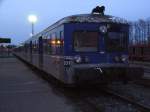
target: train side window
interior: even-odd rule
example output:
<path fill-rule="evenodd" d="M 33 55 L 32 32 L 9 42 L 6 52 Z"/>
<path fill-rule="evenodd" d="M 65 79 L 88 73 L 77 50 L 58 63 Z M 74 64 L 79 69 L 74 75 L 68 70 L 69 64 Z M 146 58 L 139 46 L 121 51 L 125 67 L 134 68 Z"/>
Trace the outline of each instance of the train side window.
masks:
<path fill-rule="evenodd" d="M 30 51 L 30 54 L 32 54 L 32 49 L 33 51 L 32 47 L 32 43 L 33 44 L 31 40 L 30 42 L 30 49 L 29 47 Z"/>
<path fill-rule="evenodd" d="M 39 47 L 38 52 L 39 54 L 43 54 L 43 37 L 41 35 L 38 39 L 39 46 L 38 44 Z"/>
<path fill-rule="evenodd" d="M 29 52 L 28 43 L 25 43 L 26 51 L 27 54 Z"/>
<path fill-rule="evenodd" d="M 38 48 L 39 44 L 38 46 L 38 40 L 36 40 L 36 52 L 38 55 L 38 51 L 39 47 Z"/>
<path fill-rule="evenodd" d="M 56 39 L 56 33 L 53 33 L 51 37 L 51 48 L 52 54 L 54 54 L 55 55 L 57 50 L 56 45 L 56 41 L 57 37 Z"/>
<path fill-rule="evenodd" d="M 27 43 L 24 44 L 25 52 L 26 53 L 28 53 L 28 48 L 26 47 L 28 47 L 27 44 Z"/>
<path fill-rule="evenodd" d="M 60 53 L 60 35 L 57 34 L 58 32 L 56 34 L 56 46 L 55 44 L 56 50 L 56 54 L 59 55 Z"/>
<path fill-rule="evenodd" d="M 60 51 L 60 54 L 63 54 L 64 50 L 63 51 L 64 47 L 64 32 L 62 31 L 60 31 L 60 40 L 58 41 L 61 41 L 57 44 L 60 44 L 60 49 L 59 47 Z"/>
<path fill-rule="evenodd" d="M 33 53 L 36 53 L 36 41 L 33 41 Z"/>
<path fill-rule="evenodd" d="M 35 54 L 39 53 L 38 52 L 37 40 L 35 40 L 34 43 L 33 47 L 34 51 Z"/>
<path fill-rule="evenodd" d="M 31 45 L 32 53 L 34 53 L 34 47 L 33 49 L 34 43 L 33 39 L 31 42 L 32 44 Z"/>
<path fill-rule="evenodd" d="M 47 50 L 48 54 L 52 54 L 51 41 L 51 37 L 52 37 L 50 33 L 47 38 L 47 42 L 48 46 L 46 47 L 48 47 L 47 49 L 48 51 Z"/>
<path fill-rule="evenodd" d="M 47 54 L 48 47 L 46 46 L 48 46 L 47 41 L 47 36 L 44 36 L 43 41 L 43 48 L 44 54 Z"/>

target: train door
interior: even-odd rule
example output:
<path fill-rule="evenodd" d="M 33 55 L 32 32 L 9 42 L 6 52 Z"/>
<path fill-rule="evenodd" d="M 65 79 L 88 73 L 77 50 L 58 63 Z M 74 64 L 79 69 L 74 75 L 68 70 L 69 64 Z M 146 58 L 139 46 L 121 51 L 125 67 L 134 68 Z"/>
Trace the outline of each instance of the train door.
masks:
<path fill-rule="evenodd" d="M 43 66 L 43 42 L 42 37 L 43 36 L 39 37 L 39 67 L 42 68 Z"/>
<path fill-rule="evenodd" d="M 29 60 L 32 64 L 32 41 L 30 41 L 30 46 L 29 44 L 30 48 L 29 46 L 30 50 L 29 48 L 29 54 L 30 60 Z"/>

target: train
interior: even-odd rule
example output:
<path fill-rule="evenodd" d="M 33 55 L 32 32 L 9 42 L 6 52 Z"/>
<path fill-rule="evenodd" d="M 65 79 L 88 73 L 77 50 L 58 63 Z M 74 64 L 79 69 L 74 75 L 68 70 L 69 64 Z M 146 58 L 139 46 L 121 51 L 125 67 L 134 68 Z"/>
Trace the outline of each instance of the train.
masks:
<path fill-rule="evenodd" d="M 56 79 L 64 84 L 69 85 L 78 85 L 87 84 L 91 85 L 96 84 L 106 84 L 118 81 L 120 82 L 138 80 L 143 76 L 143 69 L 137 66 L 129 65 L 128 56 L 129 25 L 128 22 L 123 19 L 116 17 L 108 15 L 95 14 L 81 14 L 69 16 L 63 18 L 42 31 L 28 39 L 21 45 L 14 50 L 14 54 L 18 57 L 29 63 L 35 67 L 47 73 Z"/>
<path fill-rule="evenodd" d="M 140 44 L 130 45 L 129 48 L 129 60 L 132 61 L 137 61 L 150 62 L 150 43 L 146 44 Z"/>

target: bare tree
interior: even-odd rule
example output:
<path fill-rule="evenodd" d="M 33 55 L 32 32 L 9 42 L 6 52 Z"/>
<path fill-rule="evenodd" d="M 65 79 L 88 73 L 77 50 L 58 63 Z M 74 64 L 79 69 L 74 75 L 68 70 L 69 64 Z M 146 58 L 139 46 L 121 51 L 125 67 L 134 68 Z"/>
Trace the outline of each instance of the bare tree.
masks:
<path fill-rule="evenodd" d="M 130 44 L 146 44 L 150 43 L 150 18 L 146 20 L 141 19 L 135 22 L 133 22 L 131 23 L 130 32 L 130 42 L 131 40 Z"/>
<path fill-rule="evenodd" d="M 147 38 L 149 45 L 150 43 L 150 18 L 148 18 L 147 21 Z"/>

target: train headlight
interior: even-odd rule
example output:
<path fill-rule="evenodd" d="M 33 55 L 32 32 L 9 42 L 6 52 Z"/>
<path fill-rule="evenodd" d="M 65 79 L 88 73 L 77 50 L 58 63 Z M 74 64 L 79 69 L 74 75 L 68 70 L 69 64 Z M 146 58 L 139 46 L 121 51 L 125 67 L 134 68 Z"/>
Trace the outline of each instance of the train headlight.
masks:
<path fill-rule="evenodd" d="M 99 27 L 100 32 L 104 34 L 107 33 L 107 26 L 104 25 Z"/>
<path fill-rule="evenodd" d="M 74 59 L 76 63 L 81 63 L 82 61 L 82 60 L 81 56 L 75 56 Z"/>
<path fill-rule="evenodd" d="M 117 56 L 114 57 L 116 58 L 114 58 L 116 62 L 119 62 L 120 60 L 121 59 Z"/>
<path fill-rule="evenodd" d="M 89 63 L 89 58 L 87 57 L 85 57 L 84 61 L 86 62 L 84 63 Z"/>
<path fill-rule="evenodd" d="M 128 61 L 128 56 L 126 55 L 122 55 L 121 57 L 121 61 L 124 62 Z"/>

